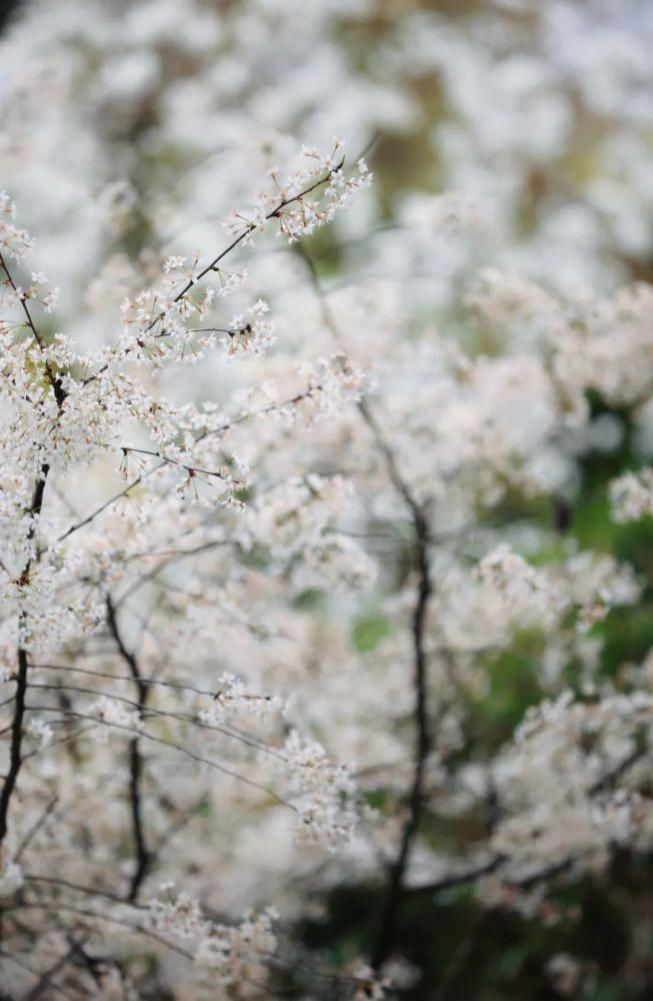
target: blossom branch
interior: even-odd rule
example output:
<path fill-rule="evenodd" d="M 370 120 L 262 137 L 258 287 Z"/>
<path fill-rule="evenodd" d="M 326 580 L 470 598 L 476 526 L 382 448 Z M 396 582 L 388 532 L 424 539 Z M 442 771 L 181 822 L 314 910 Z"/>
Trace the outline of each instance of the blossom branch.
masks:
<path fill-rule="evenodd" d="M 4 257 L 0 251 L 0 267 L 4 272 L 7 282 L 13 291 L 20 304 L 26 319 L 27 325 L 41 351 L 45 350 L 46 344 L 33 319 L 25 298 L 16 285 L 9 270 Z M 61 381 L 53 372 L 50 362 L 46 361 L 45 368 L 47 376 L 53 391 L 58 408 L 62 407 L 67 395 L 63 388 Z"/>

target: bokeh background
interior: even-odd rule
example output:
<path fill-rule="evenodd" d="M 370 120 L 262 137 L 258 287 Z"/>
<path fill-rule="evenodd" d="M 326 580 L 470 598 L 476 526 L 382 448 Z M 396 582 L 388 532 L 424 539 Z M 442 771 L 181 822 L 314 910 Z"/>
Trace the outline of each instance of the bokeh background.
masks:
<path fill-rule="evenodd" d="M 306 141 L 323 146 L 341 134 L 353 154 L 366 147 L 376 183 L 350 214 L 309 241 L 322 280 L 331 287 L 365 276 L 405 283 L 417 311 L 474 351 L 497 351 L 492 331 L 470 321 L 460 299 L 467 277 L 482 266 L 513 270 L 562 292 L 590 295 L 653 276 L 653 6 L 648 0 L 448 0 L 314 0 L 93 2 L 89 0 L 0 2 L 0 105 L 3 133 L 0 179 L 20 204 L 23 222 L 39 235 L 38 260 L 62 289 L 62 317 L 76 336 L 95 344 L 107 334 L 74 306 L 108 260 L 119 274 L 121 260 L 143 260 L 149 249 L 211 249 L 217 220 L 257 185 L 262 168 Z M 416 896 L 403 910 L 398 945 L 409 964 L 404 995 L 407 999 L 490 1001 L 584 997 L 602 1001 L 653 998 L 653 858 L 616 852 L 610 872 L 600 884 L 589 880 L 559 891 L 552 906 L 569 916 L 550 921 L 480 907 L 466 887 L 431 898 Z M 600 677 L 614 679 L 653 648 L 653 525 L 615 526 L 609 516 L 605 484 L 653 450 L 641 428 L 597 397 L 591 407 L 618 445 L 584 455 L 574 494 L 552 505 L 508 496 L 492 516 L 498 524 L 523 521 L 556 530 L 561 548 L 570 541 L 630 561 L 647 583 L 641 603 L 612 614 L 591 633 L 600 647 Z M 516 649 L 492 665 L 490 686 L 472 710 L 472 753 L 490 755 L 509 739 L 528 706 L 541 699 L 537 642 L 525 635 Z M 297 929 L 303 940 L 336 965 L 370 948 L 381 888 L 353 881 L 331 893 L 325 917 Z M 479 212 L 484 225 L 472 241 L 443 239 L 441 207 L 432 197 L 445 190 L 461 193 L 461 213 Z M 473 820 L 439 818 L 427 835 L 442 852 L 462 852 L 476 834 Z M 371 651 L 386 633 L 382 617 L 362 617 L 353 638 L 359 652 Z M 278 988 L 287 997 L 301 984 L 300 973 Z M 196 376 L 200 395 L 215 376 L 209 369 Z M 550 967 L 552 955 L 575 956 L 575 964 Z M 388 558 L 387 574 L 401 576 L 396 554 Z M 340 997 L 335 983 L 323 996 Z"/>

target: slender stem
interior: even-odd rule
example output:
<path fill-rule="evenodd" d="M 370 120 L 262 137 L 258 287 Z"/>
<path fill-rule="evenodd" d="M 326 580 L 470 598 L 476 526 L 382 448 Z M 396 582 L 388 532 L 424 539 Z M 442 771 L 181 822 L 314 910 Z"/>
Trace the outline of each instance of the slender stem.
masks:
<path fill-rule="evenodd" d="M 14 861 L 18 862 L 25 851 L 33 839 L 49 818 L 52 812 L 55 808 L 60 798 L 56 794 L 49 802 L 36 821 L 28 831 L 19 845 L 14 857 Z"/>

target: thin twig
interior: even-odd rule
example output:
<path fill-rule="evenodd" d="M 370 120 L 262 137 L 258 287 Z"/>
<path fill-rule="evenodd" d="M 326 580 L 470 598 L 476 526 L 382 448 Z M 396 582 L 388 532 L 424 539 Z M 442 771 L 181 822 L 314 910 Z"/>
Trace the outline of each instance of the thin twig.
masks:
<path fill-rule="evenodd" d="M 14 856 L 14 861 L 18 862 L 29 845 L 40 829 L 44 826 L 57 804 L 59 799 L 58 795 L 55 795 L 50 801 L 22 840 Z"/>

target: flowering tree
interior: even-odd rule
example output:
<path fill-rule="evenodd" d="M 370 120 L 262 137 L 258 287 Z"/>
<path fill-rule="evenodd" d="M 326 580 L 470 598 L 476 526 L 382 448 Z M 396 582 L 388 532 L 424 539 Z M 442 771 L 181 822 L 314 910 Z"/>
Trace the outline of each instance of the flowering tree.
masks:
<path fill-rule="evenodd" d="M 29 3 L 0 45 L 2 195 L 0 199 L 1 615 L 0 988 L 7 997 L 191 998 L 293 996 L 310 998 L 481 997 L 483 939 L 505 958 L 521 926 L 540 929 L 516 957 L 488 972 L 507 989 L 537 961 L 541 996 L 594 996 L 611 985 L 601 961 L 575 945 L 593 893 L 605 893 L 652 852 L 652 691 L 648 519 L 653 512 L 650 243 L 651 184 L 644 166 L 653 123 L 649 38 L 653 23 L 637 4 L 471 3 L 449 18 L 413 3 L 159 0 L 113 5 Z M 625 949 L 618 988 L 647 991 L 651 974 L 636 943 Z"/>

